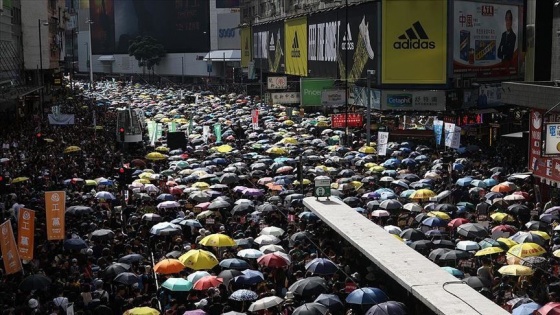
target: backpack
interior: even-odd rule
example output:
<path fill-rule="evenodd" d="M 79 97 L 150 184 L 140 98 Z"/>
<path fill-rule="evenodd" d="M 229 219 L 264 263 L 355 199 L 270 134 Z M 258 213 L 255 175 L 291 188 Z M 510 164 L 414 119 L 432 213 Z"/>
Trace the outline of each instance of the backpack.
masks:
<path fill-rule="evenodd" d="M 92 299 L 99 299 L 101 303 L 107 305 L 108 301 L 109 302 L 106 295 L 105 296 L 106 291 L 104 289 L 102 292 L 96 291 L 95 290 L 92 294 Z"/>

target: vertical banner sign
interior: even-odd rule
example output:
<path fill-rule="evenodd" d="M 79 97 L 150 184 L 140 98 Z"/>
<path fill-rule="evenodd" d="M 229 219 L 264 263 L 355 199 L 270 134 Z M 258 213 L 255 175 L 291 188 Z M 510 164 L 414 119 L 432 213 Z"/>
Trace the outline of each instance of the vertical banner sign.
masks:
<path fill-rule="evenodd" d="M 208 140 L 210 133 L 210 126 L 206 126 L 208 125 L 204 126 L 203 127 L 203 131 L 202 138 L 203 138 L 205 143 L 209 142 L 208 141 Z"/>
<path fill-rule="evenodd" d="M 439 120 L 434 120 L 433 124 L 433 128 L 435 137 L 436 144 L 437 146 L 441 145 L 441 141 L 443 132 L 443 121 Z"/>
<path fill-rule="evenodd" d="M 461 128 L 456 126 L 455 126 L 454 130 L 452 134 L 451 139 L 450 148 L 457 149 L 460 147 L 461 135 Z"/>
<path fill-rule="evenodd" d="M 286 67 L 285 73 L 293 75 L 304 76 L 308 76 L 307 61 L 307 17 L 302 17 L 300 18 L 290 19 L 285 22 L 285 44 L 284 44 L 286 55 L 285 57 Z"/>
<path fill-rule="evenodd" d="M 380 132 L 382 131 L 378 132 L 378 155 L 381 156 L 385 156 L 387 153 L 387 148 L 388 144 L 389 134 L 388 132 Z"/>
<path fill-rule="evenodd" d="M 259 111 L 257 109 L 253 109 L 251 112 L 251 120 L 253 129 L 254 129 L 258 128 L 259 118 Z"/>
<path fill-rule="evenodd" d="M 22 268 L 21 262 L 15 240 L 10 220 L 8 220 L 0 225 L 1 251 L 2 253 L 5 272 L 7 274 L 11 274 L 19 272 Z"/>
<path fill-rule="evenodd" d="M 66 197 L 64 191 L 50 191 L 45 193 L 45 205 L 47 225 L 47 236 L 48 240 L 65 240 L 65 201 Z"/>
<path fill-rule="evenodd" d="M 252 58 L 251 49 L 251 45 L 250 40 L 252 31 L 250 27 L 245 27 L 241 28 L 241 67 L 246 68 L 249 66 L 249 62 Z"/>
<path fill-rule="evenodd" d="M 216 142 L 218 143 L 222 141 L 222 137 L 221 124 L 217 123 L 218 124 L 214 124 L 214 133 L 216 137 Z"/>
<path fill-rule="evenodd" d="M 35 211 L 23 208 L 18 211 L 18 244 L 19 254 L 21 259 L 29 260 L 33 260 L 34 236 L 34 227 Z"/>
<path fill-rule="evenodd" d="M 383 84 L 445 84 L 447 80 L 447 1 L 437 0 L 382 0 L 382 63 L 381 75 Z"/>
<path fill-rule="evenodd" d="M 452 140 L 455 130 L 455 124 L 451 123 L 444 123 L 445 137 L 444 145 L 451 148 Z"/>

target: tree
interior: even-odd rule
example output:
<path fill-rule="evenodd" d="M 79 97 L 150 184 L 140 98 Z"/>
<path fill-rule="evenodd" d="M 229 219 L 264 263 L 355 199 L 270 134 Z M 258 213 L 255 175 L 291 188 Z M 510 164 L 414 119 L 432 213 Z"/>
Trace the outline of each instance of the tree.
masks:
<path fill-rule="evenodd" d="M 138 63 L 139 67 L 142 67 L 144 75 L 146 68 L 153 71 L 154 66 L 159 64 L 161 60 L 166 54 L 165 50 L 162 44 L 160 43 L 154 38 L 150 36 L 138 36 L 137 38 L 131 41 L 128 50 L 129 56 L 134 56 Z"/>

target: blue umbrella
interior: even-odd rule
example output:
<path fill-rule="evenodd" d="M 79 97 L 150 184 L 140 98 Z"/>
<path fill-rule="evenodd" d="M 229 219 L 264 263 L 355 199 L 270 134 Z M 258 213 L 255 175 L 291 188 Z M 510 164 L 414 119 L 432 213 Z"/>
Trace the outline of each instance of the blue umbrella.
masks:
<path fill-rule="evenodd" d="M 63 245 L 65 249 L 76 250 L 88 248 L 88 246 L 86 242 L 83 239 L 79 238 L 71 238 L 66 240 L 65 239 Z"/>
<path fill-rule="evenodd" d="M 344 309 L 344 305 L 343 303 L 337 295 L 333 294 L 328 294 L 322 293 L 313 302 L 321 304 L 325 306 L 332 312 L 333 312 Z"/>
<path fill-rule="evenodd" d="M 498 184 L 498 180 L 497 182 L 496 180 L 492 178 L 487 178 L 489 179 L 484 179 L 483 181 L 486 185 L 488 187 L 492 187 Z"/>
<path fill-rule="evenodd" d="M 456 185 L 464 187 L 469 186 L 473 179 L 474 178 L 469 177 L 465 177 L 457 180 Z"/>
<path fill-rule="evenodd" d="M 425 155 L 419 155 L 415 157 L 414 160 L 418 162 L 428 161 L 430 159 Z"/>
<path fill-rule="evenodd" d="M 411 158 L 406 158 L 401 161 L 401 164 L 408 167 L 409 166 L 415 166 L 417 163 L 418 162 Z"/>
<path fill-rule="evenodd" d="M 431 186 L 430 184 L 425 182 L 419 181 L 415 182 L 414 182 L 410 184 L 409 183 L 409 188 L 415 189 L 430 188 Z"/>
<path fill-rule="evenodd" d="M 395 168 L 399 166 L 401 162 L 396 158 L 391 158 L 387 160 L 382 164 L 383 167 L 390 168 Z"/>
<path fill-rule="evenodd" d="M 400 193 L 399 197 L 404 198 L 409 198 L 411 194 L 412 194 L 417 190 L 412 189 L 408 189 L 410 190 L 406 190 Z"/>
<path fill-rule="evenodd" d="M 174 201 L 175 199 L 173 195 L 169 194 L 160 194 L 156 199 L 160 201 Z"/>
<path fill-rule="evenodd" d="M 382 303 L 388 301 L 387 295 L 381 290 L 377 288 L 369 287 L 360 288 L 356 289 L 349 294 L 346 298 L 346 302 L 350 304 L 369 305 Z"/>
<path fill-rule="evenodd" d="M 230 163 L 224 158 L 215 158 L 212 160 L 215 164 L 220 165 L 227 165 Z"/>
<path fill-rule="evenodd" d="M 319 220 L 319 217 L 315 214 L 314 213 L 309 211 L 306 211 L 299 214 L 299 218 L 302 219 L 309 221 L 315 221 Z"/>
<path fill-rule="evenodd" d="M 422 221 L 422 225 L 424 225 L 432 227 L 442 227 L 447 225 L 447 221 L 439 218 L 437 217 L 430 217 L 428 218 L 427 218 Z"/>
<path fill-rule="evenodd" d="M 248 269 L 250 266 L 246 261 L 241 259 L 235 258 L 228 258 L 230 259 L 225 259 L 220 262 L 219 264 L 222 268 L 233 269 L 241 270 Z"/>
<path fill-rule="evenodd" d="M 389 188 L 381 188 L 374 191 L 374 193 L 376 193 L 380 194 L 384 192 L 388 192 L 393 193 L 395 192 L 391 189 Z"/>
<path fill-rule="evenodd" d="M 530 315 L 534 314 L 534 311 L 538 310 L 542 306 L 534 302 L 529 302 L 531 303 L 522 304 L 514 309 L 512 311 L 512 315 Z"/>
<path fill-rule="evenodd" d="M 140 255 L 141 254 L 131 253 L 133 254 L 126 255 L 120 258 L 119 258 L 118 262 L 121 263 L 132 264 L 133 262 L 137 262 L 141 261 L 145 259 L 144 256 Z"/>
<path fill-rule="evenodd" d="M 252 285 L 257 284 L 263 281 L 264 281 L 264 276 L 261 272 L 253 270 L 246 270 L 242 271 L 242 275 L 238 276 L 236 276 L 233 280 L 235 284 L 248 285 Z"/>
<path fill-rule="evenodd" d="M 504 195 L 500 193 L 494 192 L 490 192 L 486 194 L 485 197 L 488 200 L 492 200 L 496 198 L 503 198 Z"/>
<path fill-rule="evenodd" d="M 446 266 L 442 267 L 440 267 L 444 270 L 455 277 L 460 279 L 464 278 L 464 273 L 458 269 L 452 267 Z"/>
<path fill-rule="evenodd" d="M 239 289 L 232 293 L 229 297 L 229 299 L 237 301 L 250 301 L 255 300 L 258 298 L 258 294 L 255 292 L 250 290 L 244 289 Z"/>
<path fill-rule="evenodd" d="M 305 270 L 313 274 L 320 275 L 329 275 L 333 274 L 337 272 L 339 268 L 338 267 L 335 263 L 328 259 L 324 258 L 316 258 L 311 261 L 305 265 Z"/>
<path fill-rule="evenodd" d="M 395 193 L 391 192 L 382 192 L 380 195 L 379 200 L 397 199 L 397 195 Z"/>
<path fill-rule="evenodd" d="M 203 227 L 201 223 L 197 220 L 193 219 L 183 219 L 185 220 L 181 220 L 178 224 L 180 225 L 193 227 L 197 228 L 201 228 Z"/>
<path fill-rule="evenodd" d="M 464 169 L 464 165 L 460 163 L 453 163 L 453 167 L 452 165 L 453 170 L 460 171 L 462 171 Z"/>

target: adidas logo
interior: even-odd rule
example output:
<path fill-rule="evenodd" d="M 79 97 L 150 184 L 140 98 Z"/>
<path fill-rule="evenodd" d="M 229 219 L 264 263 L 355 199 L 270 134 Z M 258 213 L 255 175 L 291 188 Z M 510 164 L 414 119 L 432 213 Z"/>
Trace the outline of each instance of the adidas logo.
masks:
<path fill-rule="evenodd" d="M 275 44 L 274 35 L 271 31 L 271 34 L 269 44 L 269 51 L 275 51 Z"/>
<path fill-rule="evenodd" d="M 436 47 L 435 42 L 429 40 L 429 36 L 427 34 L 419 21 L 418 21 L 413 24 L 411 28 L 407 29 L 404 34 L 403 34 L 398 37 L 398 41 L 394 41 L 393 47 L 396 49 L 435 49 Z"/>
<path fill-rule="evenodd" d="M 294 58 L 299 58 L 301 57 L 301 53 L 299 47 L 299 42 L 297 32 L 295 32 L 294 35 L 294 37 L 292 45 L 291 57 Z"/>
<path fill-rule="evenodd" d="M 344 50 L 354 50 L 354 43 L 352 39 L 352 35 L 350 31 L 350 25 L 348 22 L 346 32 L 343 37 L 343 40 L 341 45 L 341 49 Z"/>

